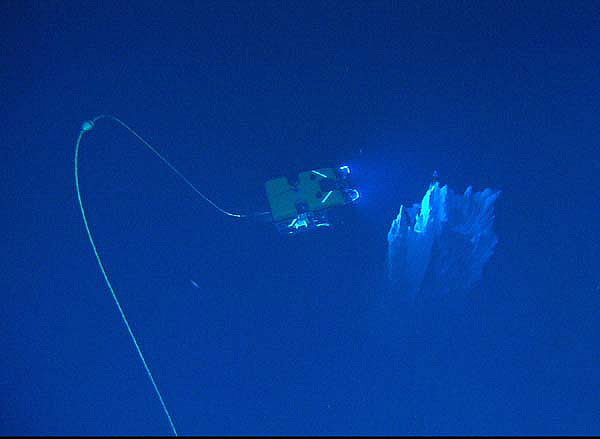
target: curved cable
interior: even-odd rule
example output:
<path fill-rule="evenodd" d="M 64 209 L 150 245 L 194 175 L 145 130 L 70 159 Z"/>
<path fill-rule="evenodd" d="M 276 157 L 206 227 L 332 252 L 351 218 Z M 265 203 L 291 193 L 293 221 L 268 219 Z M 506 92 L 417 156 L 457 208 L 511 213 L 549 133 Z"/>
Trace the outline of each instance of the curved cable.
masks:
<path fill-rule="evenodd" d="M 91 130 L 94 126 L 96 121 L 104 118 L 113 120 L 129 131 L 133 135 L 152 152 L 162 161 L 180 178 L 195 192 L 216 209 L 224 214 L 232 217 L 243 218 L 248 217 L 248 215 L 228 212 L 216 204 L 194 186 L 184 175 L 161 154 L 138 134 L 138 133 L 125 123 L 116 117 L 111 115 L 106 115 L 102 114 L 95 117 L 92 120 L 84 122 L 82 126 L 82 133 Z"/>
<path fill-rule="evenodd" d="M 224 213 L 231 214 L 221 209 L 209 200 L 202 194 L 161 155 L 138 135 L 135 131 L 115 117 L 102 115 L 83 123 L 75 145 L 74 171 L 75 179 L 75 185 L 78 202 L 81 213 L 88 238 L 96 258 L 99 267 L 116 305 L 146 372 L 158 397 L 163 410 L 168 420 L 171 429 L 174 435 L 178 437 L 178 434 L 171 416 L 160 391 L 147 363 L 143 353 L 133 332 L 123 309 L 108 276 L 94 241 L 89 225 L 82 200 L 79 182 L 78 164 L 80 143 L 84 133 L 92 129 L 96 121 L 102 118 L 110 118 L 116 121 L 126 128 L 162 160 L 191 187 L 204 198 Z"/>

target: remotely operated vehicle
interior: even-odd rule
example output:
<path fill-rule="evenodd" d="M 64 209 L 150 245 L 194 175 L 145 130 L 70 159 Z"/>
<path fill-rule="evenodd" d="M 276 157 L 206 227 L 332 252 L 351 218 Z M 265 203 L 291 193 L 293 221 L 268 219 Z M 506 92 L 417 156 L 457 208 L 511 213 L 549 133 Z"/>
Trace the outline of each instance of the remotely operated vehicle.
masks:
<path fill-rule="evenodd" d="M 85 209 L 79 182 L 79 162 L 80 146 L 83 136 L 94 128 L 99 121 L 110 121 L 122 127 L 137 139 L 199 196 L 224 215 L 240 219 L 256 219 L 273 223 L 278 231 L 286 235 L 292 235 L 333 225 L 342 207 L 352 204 L 359 199 L 359 191 L 353 187 L 350 178 L 350 167 L 340 166 L 336 168 L 322 168 L 306 171 L 293 178 L 281 177 L 270 180 L 264 184 L 271 211 L 252 214 L 233 213 L 222 208 L 204 194 L 156 149 L 140 136 L 135 130 L 115 116 L 102 114 L 83 122 L 75 144 L 74 159 L 74 171 L 76 195 L 86 233 L 104 279 L 157 396 L 173 433 L 177 436 L 175 425 L 157 384 L 116 294 L 95 243 Z M 191 279 L 191 285 L 195 288 L 200 288 L 197 283 Z"/>
<path fill-rule="evenodd" d="M 270 219 L 280 233 L 287 235 L 293 235 L 323 227 L 332 227 L 337 220 L 339 208 L 355 203 L 359 198 L 359 192 L 352 184 L 349 166 L 343 165 L 336 168 L 320 168 L 302 172 L 298 174 L 297 178 L 279 177 L 265 182 L 265 189 L 271 210 Z"/>

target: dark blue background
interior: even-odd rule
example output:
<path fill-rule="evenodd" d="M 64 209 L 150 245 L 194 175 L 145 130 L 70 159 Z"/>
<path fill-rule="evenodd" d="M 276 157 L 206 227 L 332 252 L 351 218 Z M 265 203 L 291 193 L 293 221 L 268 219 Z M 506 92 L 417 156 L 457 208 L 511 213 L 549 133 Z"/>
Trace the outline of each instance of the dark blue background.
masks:
<path fill-rule="evenodd" d="M 263 181 L 283 174 L 335 163 L 350 163 L 363 196 L 342 229 L 285 240 L 267 226 L 222 216 L 201 200 L 130 134 L 105 119 L 83 138 L 80 165 L 82 192 L 101 255 L 181 434 L 600 434 L 599 230 L 600 36 L 597 2 L 428 2 L 223 2 L 124 2 L 3 1 L 0 92 L 4 250 L 0 315 L 0 434 L 169 434 L 168 424 L 97 267 L 76 203 L 73 172 L 74 143 L 82 121 L 109 112 L 129 123 L 211 198 L 228 210 L 244 212 L 265 208 Z M 499 244 L 479 286 L 465 295 L 414 304 L 385 289 L 386 232 L 401 203 L 418 202 L 434 168 L 453 189 L 494 187 L 503 191 L 497 206 Z"/>

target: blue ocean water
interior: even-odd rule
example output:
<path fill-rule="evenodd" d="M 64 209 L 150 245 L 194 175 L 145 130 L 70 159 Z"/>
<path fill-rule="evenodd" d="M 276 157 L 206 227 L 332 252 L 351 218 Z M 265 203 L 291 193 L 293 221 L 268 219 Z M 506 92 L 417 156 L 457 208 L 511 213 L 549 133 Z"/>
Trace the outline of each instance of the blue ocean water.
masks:
<path fill-rule="evenodd" d="M 600 301 L 598 176 L 600 31 L 593 2 L 549 2 L 465 4 L 370 2 L 312 2 L 301 7 L 288 2 L 199 2 L 194 4 L 149 2 L 8 2 L 2 15 L 2 123 L 5 254 L 2 265 L 4 299 L 0 311 L 0 435 L 169 435 L 168 423 L 97 266 L 83 226 L 74 188 L 74 145 L 82 122 L 104 112 L 125 120 L 217 204 L 231 211 L 250 212 L 267 208 L 263 185 L 269 178 L 335 163 L 350 165 L 362 198 L 338 229 L 286 239 L 267 225 L 223 216 L 195 194 L 123 128 L 104 120 L 83 138 L 80 154 L 81 189 L 100 255 L 180 434 L 598 434 L 600 393 L 598 306 Z M 478 284 L 464 294 L 412 301 L 385 286 L 387 232 L 400 207 L 420 201 L 435 168 L 444 182 L 461 194 L 467 186 L 502 190 L 495 209 L 498 243 Z"/>

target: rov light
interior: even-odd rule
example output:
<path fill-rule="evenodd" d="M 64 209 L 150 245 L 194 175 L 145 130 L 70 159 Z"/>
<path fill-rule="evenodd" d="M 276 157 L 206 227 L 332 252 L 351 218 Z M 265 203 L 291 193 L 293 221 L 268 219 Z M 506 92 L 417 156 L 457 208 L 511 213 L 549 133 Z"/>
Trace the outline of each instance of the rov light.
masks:
<path fill-rule="evenodd" d="M 349 175 L 350 173 L 350 169 L 347 165 L 343 165 L 338 168 L 340 172 L 346 175 Z"/>

